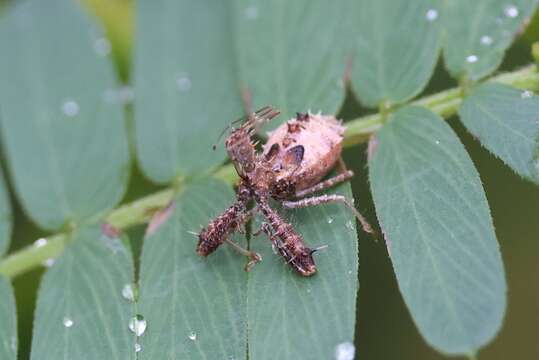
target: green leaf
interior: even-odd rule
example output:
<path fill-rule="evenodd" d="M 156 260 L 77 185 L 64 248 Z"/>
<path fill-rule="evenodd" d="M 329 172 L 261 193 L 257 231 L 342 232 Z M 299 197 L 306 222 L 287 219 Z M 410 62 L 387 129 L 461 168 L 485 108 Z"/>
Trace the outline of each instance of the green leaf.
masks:
<path fill-rule="evenodd" d="M 501 159 L 518 174 L 539 184 L 539 123 L 538 119 L 539 109 L 539 97 L 528 91 L 524 91 L 500 84 L 484 84 L 475 89 L 471 95 L 466 98 L 459 111 L 460 118 L 469 131 L 490 151 Z"/>
<path fill-rule="evenodd" d="M 384 233 L 401 292 L 415 322 L 426 341 L 437 350 L 449 354 L 471 354 L 491 340 L 500 328 L 506 305 L 506 286 L 503 267 L 486 198 L 477 172 L 463 146 L 449 126 L 439 117 L 425 108 L 407 107 L 396 112 L 384 126 L 370 145 L 374 150 L 369 162 L 371 187 L 378 217 Z"/>
<path fill-rule="evenodd" d="M 353 42 L 355 46 L 355 53 L 352 71 L 352 82 L 354 90 L 363 104 L 370 106 L 378 106 L 381 102 L 402 103 L 412 98 L 420 92 L 425 86 L 432 74 L 438 55 L 440 39 L 440 21 L 442 4 L 440 0 L 399 1 L 389 0 L 360 0 L 355 2 L 354 16 L 356 16 L 355 25 L 356 32 Z"/>
<path fill-rule="evenodd" d="M 340 1 L 337 7 L 334 2 L 326 0 L 267 1 L 261 0 L 236 0 L 235 14 L 239 69 L 243 87 L 249 89 L 253 97 L 254 109 L 270 104 L 276 106 L 284 115 L 282 119 L 291 118 L 296 112 L 309 110 L 336 114 L 344 99 L 345 93 L 344 80 L 346 63 L 352 58 L 349 43 L 350 30 L 353 19 L 352 0 Z"/>
<path fill-rule="evenodd" d="M 186 187 L 183 192 L 176 197 L 170 216 L 156 229 L 146 236 L 142 253 L 140 281 L 140 294 L 139 309 L 148 322 L 148 331 L 141 339 L 142 349 L 138 359 L 239 359 L 244 358 L 246 351 L 246 276 L 243 267 L 245 260 L 225 245 L 207 259 L 199 257 L 195 251 L 197 237 L 189 232 L 197 232 L 213 218 L 232 203 L 234 196 L 230 188 L 222 182 L 214 180 L 203 180 Z M 167 216 L 165 211 L 161 221 Z"/>
<path fill-rule="evenodd" d="M 477 80 L 491 73 L 500 65 L 505 51 L 511 44 L 515 36 L 521 29 L 523 25 L 533 14 L 537 4 L 537 0 L 480 0 L 471 1 L 467 0 L 445 1 L 444 21 L 445 39 L 444 46 L 444 59 L 447 68 L 452 75 L 457 78 L 464 76 L 472 80 Z"/>
<path fill-rule="evenodd" d="M 0 276 L 0 354 L 0 358 L 4 360 L 15 360 L 17 357 L 17 326 L 15 301 L 13 293 L 13 290 L 9 281 L 2 276 Z"/>
<path fill-rule="evenodd" d="M 12 215 L 10 201 L 9 196 L 4 178 L 3 172 L 0 169 L 0 257 L 7 250 L 9 246 L 12 228 Z"/>
<path fill-rule="evenodd" d="M 358 288 L 357 272 L 358 268 L 358 252 L 355 219 L 350 210 L 339 204 L 313 206 L 307 209 L 286 211 L 285 215 L 311 248 L 328 244 L 328 249 L 322 250 L 314 255 L 317 266 L 317 272 L 313 277 L 305 278 L 298 275 L 286 264 L 281 257 L 273 253 L 269 240 L 263 235 L 251 239 L 251 248 L 261 254 L 264 260 L 249 272 L 247 307 L 248 311 L 249 347 L 249 359 L 334 359 L 337 345 L 349 342 L 353 343 L 355 323 L 356 296 Z M 352 199 L 350 185 L 341 185 L 337 189 L 327 193 L 338 193 Z"/>
<path fill-rule="evenodd" d="M 190 175 L 206 171 L 224 161 L 225 154 L 221 145 L 217 153 L 211 149 L 223 128 L 242 114 L 234 44 L 231 7 L 226 1 L 154 0 L 139 0 L 137 6 L 137 46 L 135 56 L 135 114 L 137 153 L 143 171 L 152 181 L 165 183 L 180 175 Z"/>
<path fill-rule="evenodd" d="M 0 26 L 0 43 L 5 50 L 0 58 L 0 112 L 3 139 L 16 191 L 30 217 L 43 228 L 56 229 L 68 221 L 79 222 L 114 206 L 124 193 L 129 170 L 129 156 L 122 107 L 106 98 L 116 86 L 111 61 L 105 55 L 107 42 L 78 6 L 72 0 L 31 0 L 16 4 L 8 13 Z"/>
<path fill-rule="evenodd" d="M 98 225 L 80 229 L 73 237 L 72 242 L 43 277 L 38 297 L 33 334 L 31 359 L 115 359 L 122 360 L 135 358 L 135 335 L 129 331 L 128 324 L 135 311 L 134 303 L 122 296 L 124 287 L 134 282 L 134 271 L 131 252 L 122 239 L 103 234 Z"/>

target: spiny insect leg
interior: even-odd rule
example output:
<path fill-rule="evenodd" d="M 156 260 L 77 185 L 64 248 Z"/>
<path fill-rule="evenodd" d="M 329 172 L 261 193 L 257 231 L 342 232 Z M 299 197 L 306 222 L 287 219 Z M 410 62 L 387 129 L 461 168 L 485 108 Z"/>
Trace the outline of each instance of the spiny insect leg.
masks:
<path fill-rule="evenodd" d="M 302 199 L 295 201 L 283 201 L 282 205 L 287 208 L 302 208 L 319 205 L 320 204 L 338 202 L 342 203 L 348 207 L 354 214 L 361 224 L 363 229 L 365 232 L 373 234 L 374 232 L 371 226 L 363 216 L 348 199 L 341 195 L 322 195 Z"/>
<path fill-rule="evenodd" d="M 233 241 L 227 238 L 225 242 L 230 245 L 239 253 L 249 258 L 250 259 L 249 261 L 244 268 L 246 272 L 250 271 L 255 264 L 262 260 L 262 258 L 260 254 L 245 249 Z"/>
<path fill-rule="evenodd" d="M 337 184 L 347 181 L 353 177 L 354 175 L 353 171 L 347 169 L 346 171 L 333 177 L 312 186 L 312 187 L 296 192 L 295 197 L 298 198 L 302 198 L 306 196 L 326 189 L 334 186 Z"/>

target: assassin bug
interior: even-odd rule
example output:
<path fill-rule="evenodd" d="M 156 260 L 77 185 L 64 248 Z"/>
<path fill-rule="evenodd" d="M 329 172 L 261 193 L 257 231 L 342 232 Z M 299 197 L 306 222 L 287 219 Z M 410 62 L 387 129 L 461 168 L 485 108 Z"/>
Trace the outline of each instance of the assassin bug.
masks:
<path fill-rule="evenodd" d="M 260 123 L 271 120 L 280 113 L 268 105 L 252 114 L 239 128 L 232 130 L 225 143 L 228 154 L 241 180 L 238 187 L 236 201 L 223 213 L 211 221 L 199 234 L 197 253 L 202 256 L 209 255 L 225 242 L 250 259 L 246 267 L 247 271 L 262 258 L 259 254 L 242 248 L 228 238 L 231 233 L 239 231 L 255 212 L 259 212 L 267 220 L 256 234 L 263 232 L 268 236 L 274 247 L 290 266 L 303 276 L 309 276 L 317 272 L 312 254 L 320 248 L 312 249 L 306 246 L 300 234 L 270 206 L 270 198 L 278 201 L 286 208 L 299 208 L 334 202 L 341 202 L 352 210 L 366 232 L 372 232 L 371 227 L 348 199 L 341 195 L 313 195 L 318 192 L 350 179 L 353 175 L 352 171 L 346 169 L 341 159 L 342 143 L 345 128 L 335 117 L 303 113 L 298 113 L 295 119 L 289 120 L 270 133 L 261 153 L 257 152 L 252 136 Z M 322 182 L 323 177 L 338 164 L 341 169 L 341 173 Z M 249 211 L 248 204 L 252 198 L 256 206 Z"/>

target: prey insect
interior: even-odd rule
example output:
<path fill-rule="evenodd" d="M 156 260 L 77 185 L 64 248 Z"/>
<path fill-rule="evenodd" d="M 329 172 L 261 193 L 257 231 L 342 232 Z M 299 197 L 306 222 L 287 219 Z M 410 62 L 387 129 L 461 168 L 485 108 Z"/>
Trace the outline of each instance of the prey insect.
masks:
<path fill-rule="evenodd" d="M 207 256 L 216 250 L 222 243 L 228 243 L 241 253 L 250 259 L 246 266 L 247 271 L 262 258 L 259 254 L 241 247 L 229 238 L 232 233 L 243 230 L 244 226 L 255 213 L 260 213 L 266 220 L 255 234 L 266 233 L 276 250 L 293 269 L 303 276 L 310 276 L 316 272 L 316 266 L 312 254 L 320 248 L 310 248 L 306 246 L 301 235 L 274 209 L 270 205 L 270 198 L 276 201 L 286 208 L 302 208 L 326 203 L 339 202 L 351 209 L 366 232 L 372 232 L 371 227 L 350 200 L 341 195 L 315 195 L 319 192 L 350 179 L 353 175 L 352 171 L 346 169 L 341 159 L 342 143 L 345 127 L 334 117 L 299 112 L 296 117 L 286 122 L 271 132 L 261 151 L 257 151 L 256 144 L 252 138 L 259 125 L 276 117 L 280 113 L 269 106 L 267 106 L 250 115 L 241 126 L 231 131 L 225 142 L 227 152 L 240 178 L 235 202 L 220 215 L 211 221 L 198 235 L 197 253 L 202 256 Z M 339 174 L 326 180 L 322 180 L 337 164 L 340 169 Z M 248 203 L 254 199 L 255 206 L 249 210 Z"/>

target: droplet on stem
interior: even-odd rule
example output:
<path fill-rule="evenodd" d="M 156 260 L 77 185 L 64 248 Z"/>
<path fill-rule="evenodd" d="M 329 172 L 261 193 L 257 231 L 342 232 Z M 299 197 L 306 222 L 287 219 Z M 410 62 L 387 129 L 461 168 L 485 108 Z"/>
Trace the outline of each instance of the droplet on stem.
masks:
<path fill-rule="evenodd" d="M 128 326 L 131 331 L 137 335 L 135 336 L 142 336 L 146 330 L 147 326 L 147 323 L 143 316 L 139 314 L 137 314 L 137 315 L 129 320 L 129 322 Z"/>

